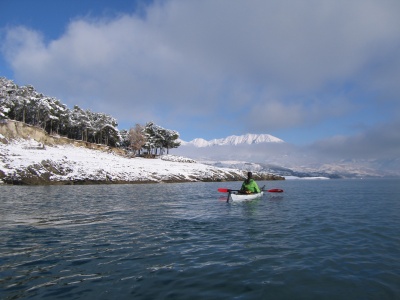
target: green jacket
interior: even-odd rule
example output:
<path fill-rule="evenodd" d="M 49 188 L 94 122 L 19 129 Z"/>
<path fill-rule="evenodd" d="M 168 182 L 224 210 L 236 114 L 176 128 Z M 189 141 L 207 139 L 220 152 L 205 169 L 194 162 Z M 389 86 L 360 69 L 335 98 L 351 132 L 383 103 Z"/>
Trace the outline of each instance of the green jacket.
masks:
<path fill-rule="evenodd" d="M 250 179 L 249 183 L 247 184 L 246 185 L 247 180 L 244 181 L 241 188 L 241 191 L 249 191 L 253 193 L 260 193 L 260 189 L 257 184 L 253 179 Z"/>

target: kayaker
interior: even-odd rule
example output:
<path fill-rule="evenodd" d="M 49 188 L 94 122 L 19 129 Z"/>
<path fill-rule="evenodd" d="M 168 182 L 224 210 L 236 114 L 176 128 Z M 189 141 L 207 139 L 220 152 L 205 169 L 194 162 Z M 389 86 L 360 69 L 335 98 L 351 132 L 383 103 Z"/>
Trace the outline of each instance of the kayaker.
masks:
<path fill-rule="evenodd" d="M 260 188 L 259 188 L 257 183 L 256 182 L 252 177 L 252 172 L 248 172 L 247 175 L 248 176 L 246 180 L 244 181 L 240 190 L 240 193 L 260 193 Z"/>

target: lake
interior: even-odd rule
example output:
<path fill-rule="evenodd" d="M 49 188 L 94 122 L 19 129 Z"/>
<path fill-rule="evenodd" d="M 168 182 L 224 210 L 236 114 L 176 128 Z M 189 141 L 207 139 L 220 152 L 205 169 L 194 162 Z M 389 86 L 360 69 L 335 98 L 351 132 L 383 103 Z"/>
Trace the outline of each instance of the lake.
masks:
<path fill-rule="evenodd" d="M 294 180 L 259 182 L 260 186 L 285 189 L 283 194 L 267 193 L 264 197 L 250 202 L 226 203 L 226 195 L 217 192 L 217 188 L 240 188 L 240 182 L 211 183 L 61 186 L 0 186 L 0 299 L 7 299 L 286 299 L 400 299 L 400 179 L 368 179 L 364 180 Z"/>

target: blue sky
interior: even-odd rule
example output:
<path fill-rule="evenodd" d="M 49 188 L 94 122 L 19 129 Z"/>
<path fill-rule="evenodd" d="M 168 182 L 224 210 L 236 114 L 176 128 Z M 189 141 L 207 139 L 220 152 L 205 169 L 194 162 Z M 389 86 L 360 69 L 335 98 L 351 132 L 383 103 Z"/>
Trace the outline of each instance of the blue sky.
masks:
<path fill-rule="evenodd" d="M 66 1 L 44 0 L 0 0 L 0 74 L 20 85 L 32 84 L 39 92 L 56 97 L 71 108 L 76 104 L 82 108 L 110 114 L 118 120 L 120 129 L 152 121 L 166 128 L 177 130 L 183 140 L 189 141 L 195 138 L 211 139 L 248 133 L 267 133 L 297 145 L 325 145 L 343 152 L 354 152 L 354 143 L 345 143 L 356 140 L 366 147 L 373 144 L 372 134 L 379 135 L 380 153 L 385 146 L 400 150 L 400 0 L 311 1 L 227 0 L 166 0 L 162 1 L 96 0 L 74 0 Z"/>

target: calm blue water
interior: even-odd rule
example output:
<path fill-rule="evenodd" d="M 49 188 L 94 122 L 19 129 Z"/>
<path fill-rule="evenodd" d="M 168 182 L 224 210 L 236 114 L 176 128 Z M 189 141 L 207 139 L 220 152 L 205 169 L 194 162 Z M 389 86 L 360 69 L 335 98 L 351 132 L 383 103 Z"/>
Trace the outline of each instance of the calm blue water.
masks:
<path fill-rule="evenodd" d="M 400 180 L 386 180 L 346 180 L 265 182 L 268 188 L 284 188 L 284 194 L 267 194 L 262 199 L 243 203 L 226 203 L 221 194 L 216 191 L 218 187 L 239 188 L 240 182 L 131 185 L 56 186 L 31 187 L 0 186 L 0 299 L 155 299 L 224 299 L 400 299 Z"/>

